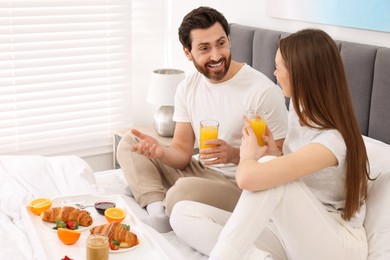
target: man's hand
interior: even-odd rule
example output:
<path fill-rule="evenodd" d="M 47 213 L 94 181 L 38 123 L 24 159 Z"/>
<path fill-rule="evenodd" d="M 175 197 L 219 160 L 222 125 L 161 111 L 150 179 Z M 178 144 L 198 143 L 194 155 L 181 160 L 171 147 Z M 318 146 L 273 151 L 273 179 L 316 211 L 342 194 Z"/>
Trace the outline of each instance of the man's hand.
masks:
<path fill-rule="evenodd" d="M 135 129 L 130 130 L 135 137 L 139 140 L 139 143 L 130 147 L 132 151 L 142 155 L 150 159 L 161 159 L 164 155 L 165 154 L 164 147 L 160 145 L 158 141 L 154 138 L 148 135 L 144 134 L 139 131 Z"/>
<path fill-rule="evenodd" d="M 215 147 L 209 148 L 205 148 L 200 150 L 200 158 L 203 162 L 203 163 L 207 165 L 211 165 L 224 163 L 231 163 L 238 164 L 239 160 L 239 149 L 232 146 L 226 143 L 224 140 L 220 139 L 213 139 L 205 142 L 205 144 L 211 145 L 215 145 Z M 209 160 L 212 159 L 214 160 Z"/>

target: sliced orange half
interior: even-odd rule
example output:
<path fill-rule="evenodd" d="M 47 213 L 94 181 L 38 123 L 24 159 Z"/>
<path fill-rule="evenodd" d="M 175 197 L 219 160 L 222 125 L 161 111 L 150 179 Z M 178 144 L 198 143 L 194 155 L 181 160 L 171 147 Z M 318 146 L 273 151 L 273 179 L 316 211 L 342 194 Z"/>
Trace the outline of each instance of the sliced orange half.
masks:
<path fill-rule="evenodd" d="M 104 213 L 106 218 L 109 223 L 110 221 L 110 223 L 114 221 L 118 222 L 122 222 L 126 216 L 126 212 L 123 209 L 115 207 L 116 208 L 110 208 L 106 209 Z"/>
<path fill-rule="evenodd" d="M 52 204 L 51 200 L 46 198 L 39 198 L 30 202 L 28 206 L 33 213 L 37 215 L 39 215 L 44 211 L 50 208 Z"/>
<path fill-rule="evenodd" d="M 71 245 L 77 242 L 80 237 L 81 233 L 78 231 L 68 229 L 64 228 L 58 228 L 57 233 L 58 237 L 63 243 L 67 245 Z"/>

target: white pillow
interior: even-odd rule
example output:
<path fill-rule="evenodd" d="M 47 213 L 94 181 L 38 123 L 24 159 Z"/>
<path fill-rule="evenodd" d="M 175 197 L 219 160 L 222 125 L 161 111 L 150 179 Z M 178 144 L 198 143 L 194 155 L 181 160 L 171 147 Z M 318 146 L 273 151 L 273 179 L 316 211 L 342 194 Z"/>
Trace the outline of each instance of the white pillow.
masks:
<path fill-rule="evenodd" d="M 367 210 L 366 217 L 364 223 L 367 235 L 369 251 L 368 260 L 390 260 L 390 206 L 390 145 L 368 137 L 363 136 L 369 158 L 370 166 L 370 176 L 374 178 L 377 177 L 375 181 L 370 181 L 368 187 Z"/>

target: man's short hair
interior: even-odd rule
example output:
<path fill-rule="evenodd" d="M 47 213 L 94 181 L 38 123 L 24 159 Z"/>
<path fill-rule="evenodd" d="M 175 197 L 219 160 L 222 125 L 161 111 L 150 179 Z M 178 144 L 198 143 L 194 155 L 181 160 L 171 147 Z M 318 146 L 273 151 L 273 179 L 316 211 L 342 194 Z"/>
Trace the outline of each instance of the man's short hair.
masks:
<path fill-rule="evenodd" d="M 183 19 L 181 24 L 178 30 L 179 39 L 184 47 L 191 51 L 192 47 L 191 48 L 192 40 L 190 36 L 192 30 L 197 29 L 206 29 L 212 27 L 216 22 L 220 23 L 226 34 L 228 38 L 230 34 L 229 25 L 226 19 L 223 14 L 212 8 L 203 6 L 193 10 L 186 15 Z"/>

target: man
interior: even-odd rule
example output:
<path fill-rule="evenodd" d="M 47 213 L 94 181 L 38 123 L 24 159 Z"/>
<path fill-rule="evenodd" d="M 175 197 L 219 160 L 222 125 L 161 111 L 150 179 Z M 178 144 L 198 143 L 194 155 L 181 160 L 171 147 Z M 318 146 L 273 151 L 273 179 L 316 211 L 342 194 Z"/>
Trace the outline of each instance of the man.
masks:
<path fill-rule="evenodd" d="M 136 200 L 150 215 L 142 220 L 160 232 L 170 231 L 169 216 L 175 203 L 182 200 L 192 200 L 208 204 L 229 211 L 233 210 L 241 193 L 234 179 L 235 170 L 239 160 L 239 148 L 242 136 L 242 117 L 249 110 L 256 110 L 266 114 L 267 125 L 272 132 L 279 148 L 281 148 L 287 131 L 287 111 L 281 89 L 264 75 L 245 64 L 239 63 L 231 59 L 230 35 L 228 22 L 223 15 L 214 9 L 207 7 L 198 7 L 185 16 L 179 29 L 179 38 L 186 56 L 196 67 L 197 71 L 185 79 L 178 87 L 175 97 L 175 110 L 173 118 L 176 123 L 172 144 L 168 147 L 161 146 L 155 139 L 134 129 L 125 135 L 118 146 L 118 160 L 125 174 L 131 190 Z M 200 122 L 204 119 L 213 119 L 219 121 L 219 138 L 207 142 L 217 146 L 200 150 L 200 156 L 196 159 L 192 157 L 195 142 L 199 145 Z M 206 160 L 214 157 L 216 160 Z"/>

